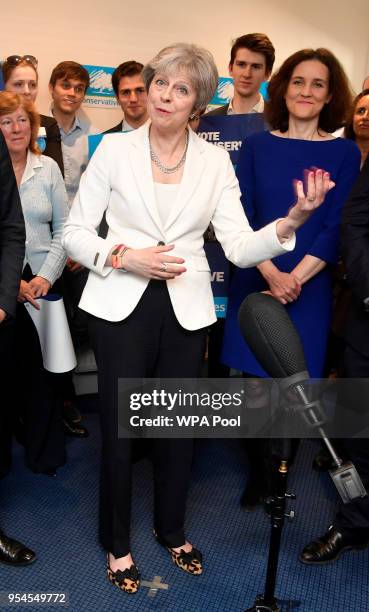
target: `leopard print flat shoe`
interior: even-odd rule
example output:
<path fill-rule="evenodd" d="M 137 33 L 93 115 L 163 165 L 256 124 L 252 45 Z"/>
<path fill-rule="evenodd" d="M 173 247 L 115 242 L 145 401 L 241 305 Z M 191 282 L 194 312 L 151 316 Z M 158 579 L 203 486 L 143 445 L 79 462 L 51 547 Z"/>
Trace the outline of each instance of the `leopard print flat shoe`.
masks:
<path fill-rule="evenodd" d="M 163 538 L 160 537 L 154 530 L 154 534 L 159 544 L 163 546 L 168 551 L 171 556 L 173 562 L 182 570 L 193 575 L 201 575 L 203 571 L 202 558 L 202 554 L 200 551 L 193 547 L 191 551 L 186 552 L 182 549 L 178 552 L 174 551 L 173 548 L 169 547 Z"/>
<path fill-rule="evenodd" d="M 203 570 L 202 561 L 202 554 L 200 551 L 193 547 L 190 552 L 186 552 L 182 549 L 178 552 L 174 551 L 172 548 L 166 547 L 171 556 L 173 562 L 181 569 L 193 575 L 198 575 L 202 574 Z"/>
<path fill-rule="evenodd" d="M 124 570 L 118 570 L 114 572 L 111 568 L 109 562 L 109 556 L 107 562 L 107 576 L 109 581 L 115 586 L 126 593 L 133 594 L 137 592 L 140 585 L 140 573 L 136 565 L 132 564 L 131 567 Z"/>

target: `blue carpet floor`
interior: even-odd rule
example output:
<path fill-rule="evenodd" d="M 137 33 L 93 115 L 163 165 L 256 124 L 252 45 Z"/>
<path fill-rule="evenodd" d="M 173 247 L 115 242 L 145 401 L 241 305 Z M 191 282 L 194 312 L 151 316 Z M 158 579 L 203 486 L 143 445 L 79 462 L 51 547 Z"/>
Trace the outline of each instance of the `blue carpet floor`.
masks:
<path fill-rule="evenodd" d="M 189 537 L 204 553 L 206 571 L 199 577 L 186 575 L 174 566 L 165 550 L 158 546 L 152 535 L 152 484 L 150 464 L 145 459 L 134 467 L 134 498 L 132 533 L 133 553 L 145 581 L 152 582 L 154 578 L 168 588 L 142 587 L 136 595 L 130 596 L 120 592 L 108 583 L 105 573 L 105 555 L 97 540 L 97 522 L 99 435 L 97 414 L 89 413 L 84 420 L 92 435 L 84 440 L 68 439 L 68 463 L 59 470 L 56 479 L 33 474 L 24 467 L 20 448 L 15 448 L 13 470 L 0 484 L 1 508 L 0 523 L 8 534 L 21 539 L 38 552 L 38 560 L 31 566 L 18 569 L 0 565 L 0 591 L 69 593 L 69 610 L 74 612 L 115 611 L 147 612 L 151 611 L 190 612 L 241 612 L 253 603 L 256 593 L 263 592 L 269 535 L 269 520 L 261 509 L 253 513 L 246 513 L 239 507 L 239 497 L 244 484 L 245 464 L 241 450 L 235 441 L 210 440 L 197 442 L 187 517 L 187 532 Z M 335 564 L 318 568 L 301 565 L 297 560 L 300 549 L 312 538 L 324 532 L 334 512 L 336 496 L 328 477 L 311 471 L 311 461 L 318 447 L 316 442 L 304 442 L 300 447 L 295 465 L 290 476 L 290 487 L 298 496 L 294 506 L 296 519 L 286 524 L 283 534 L 277 592 L 283 611 L 316 612 L 365 612 L 369 611 L 368 551 L 346 554 Z M 31 606 L 33 610 L 56 610 L 60 606 Z M 17 605 L 16 609 L 23 610 L 30 606 Z M 8 611 L 16 608 L 0 604 Z"/>

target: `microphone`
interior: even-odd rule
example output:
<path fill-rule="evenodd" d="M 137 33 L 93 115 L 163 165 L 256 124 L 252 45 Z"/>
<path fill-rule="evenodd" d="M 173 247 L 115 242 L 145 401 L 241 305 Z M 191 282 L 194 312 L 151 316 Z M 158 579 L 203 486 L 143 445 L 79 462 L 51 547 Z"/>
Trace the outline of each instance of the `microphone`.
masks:
<path fill-rule="evenodd" d="M 362 482 L 353 464 L 349 462 L 344 464 L 338 457 L 323 428 L 324 420 L 323 412 L 319 402 L 310 402 L 307 396 L 303 385 L 309 378 L 302 345 L 300 338 L 284 306 L 273 297 L 263 293 L 252 293 L 245 298 L 239 310 L 238 317 L 241 333 L 262 366 L 270 377 L 281 379 L 280 384 L 283 390 L 290 388 L 294 390 L 302 403 L 301 413 L 310 427 L 317 428 L 329 451 L 337 468 L 329 471 L 334 483 L 344 503 L 348 503 L 367 494 Z M 315 410 L 320 414 L 318 419 Z"/>
<path fill-rule="evenodd" d="M 306 380 L 309 376 L 299 335 L 283 305 L 270 295 L 261 293 L 253 293 L 246 297 L 239 310 L 238 319 L 242 334 L 258 360 L 271 378 L 288 378 L 292 376 L 300 375 L 302 380 Z"/>

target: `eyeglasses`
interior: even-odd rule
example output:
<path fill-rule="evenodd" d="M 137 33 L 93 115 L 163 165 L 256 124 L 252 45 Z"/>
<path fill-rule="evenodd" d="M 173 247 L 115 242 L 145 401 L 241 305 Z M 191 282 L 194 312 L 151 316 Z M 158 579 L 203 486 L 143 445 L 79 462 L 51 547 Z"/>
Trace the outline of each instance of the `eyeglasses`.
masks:
<path fill-rule="evenodd" d="M 15 66 L 24 61 L 25 62 L 29 63 L 35 68 L 37 68 L 38 64 L 38 60 L 32 55 L 27 54 L 27 55 L 22 56 L 18 55 L 12 55 L 8 57 L 7 56 L 6 62 L 10 64 Z"/>

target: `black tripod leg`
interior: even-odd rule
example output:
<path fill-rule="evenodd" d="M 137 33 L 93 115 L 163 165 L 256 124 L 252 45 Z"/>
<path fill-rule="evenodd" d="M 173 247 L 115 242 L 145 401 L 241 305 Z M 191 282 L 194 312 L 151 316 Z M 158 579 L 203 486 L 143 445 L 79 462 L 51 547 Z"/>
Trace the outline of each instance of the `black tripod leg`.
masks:
<path fill-rule="evenodd" d="M 266 580 L 264 595 L 257 596 L 253 607 L 249 608 L 246 612 L 280 612 L 275 595 L 275 591 L 282 531 L 285 517 L 286 497 L 288 470 L 289 447 L 288 440 L 283 440 L 282 458 L 280 462 L 278 471 L 275 475 L 275 494 L 270 498 L 271 531 Z"/>

